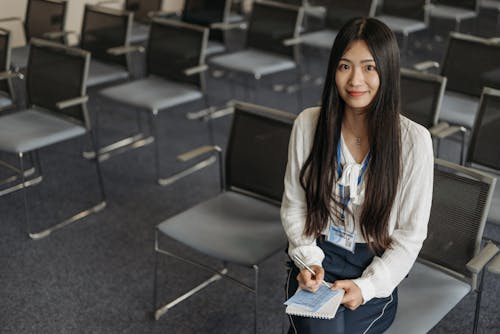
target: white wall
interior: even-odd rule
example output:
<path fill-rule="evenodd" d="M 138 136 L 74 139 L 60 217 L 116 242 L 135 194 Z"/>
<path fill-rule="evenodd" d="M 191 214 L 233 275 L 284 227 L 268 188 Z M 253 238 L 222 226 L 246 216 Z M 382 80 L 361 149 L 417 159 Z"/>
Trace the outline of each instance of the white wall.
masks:
<path fill-rule="evenodd" d="M 84 7 L 85 3 L 95 4 L 103 0 L 67 0 L 68 2 L 66 25 L 65 30 L 79 32 L 80 30 Z M 0 0 L 0 19 L 11 17 L 19 17 L 23 20 L 25 13 L 27 4 L 27 0 Z M 0 22 L 0 27 L 1 27 L 11 30 L 13 35 L 13 46 L 22 45 L 25 43 L 22 29 L 22 25 L 20 22 L 6 23 Z M 183 0 L 164 0 L 163 10 L 168 11 L 177 11 L 182 8 Z M 117 0 L 116 5 L 111 5 L 111 7 L 120 8 L 125 0 Z"/>

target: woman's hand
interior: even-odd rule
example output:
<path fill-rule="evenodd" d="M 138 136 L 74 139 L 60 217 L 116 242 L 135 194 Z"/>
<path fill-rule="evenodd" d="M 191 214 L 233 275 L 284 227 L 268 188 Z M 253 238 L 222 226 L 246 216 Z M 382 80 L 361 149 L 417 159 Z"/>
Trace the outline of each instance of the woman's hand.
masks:
<path fill-rule="evenodd" d="M 341 303 L 347 308 L 353 311 L 359 307 L 363 302 L 362 292 L 358 286 L 351 280 L 338 280 L 332 285 L 334 290 L 340 289 L 344 289 L 345 293 Z"/>
<path fill-rule="evenodd" d="M 315 276 L 306 269 L 301 270 L 297 277 L 298 282 L 301 289 L 306 290 L 313 292 L 317 291 L 322 283 L 324 276 L 324 269 L 320 266 L 314 265 L 309 266 L 315 272 Z"/>

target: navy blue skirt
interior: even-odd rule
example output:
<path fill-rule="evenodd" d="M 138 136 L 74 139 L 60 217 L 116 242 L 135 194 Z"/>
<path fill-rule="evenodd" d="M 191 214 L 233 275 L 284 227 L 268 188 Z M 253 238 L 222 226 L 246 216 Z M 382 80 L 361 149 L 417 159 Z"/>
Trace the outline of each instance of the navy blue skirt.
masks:
<path fill-rule="evenodd" d="M 365 304 L 352 311 L 341 305 L 338 310 L 336 316 L 332 320 L 293 316 L 289 316 L 290 324 L 289 334 L 360 334 L 368 334 L 383 333 L 392 323 L 396 314 L 398 297 L 396 288 L 388 298 L 374 298 Z M 339 280 L 359 278 L 365 269 L 371 263 L 374 256 L 365 243 L 357 243 L 353 253 L 320 238 L 317 242 L 319 247 L 325 252 L 325 258 L 322 264 L 325 271 L 325 281 L 332 282 Z M 292 297 L 298 287 L 298 283 L 296 278 L 300 271 L 290 260 L 286 286 L 286 298 Z"/>

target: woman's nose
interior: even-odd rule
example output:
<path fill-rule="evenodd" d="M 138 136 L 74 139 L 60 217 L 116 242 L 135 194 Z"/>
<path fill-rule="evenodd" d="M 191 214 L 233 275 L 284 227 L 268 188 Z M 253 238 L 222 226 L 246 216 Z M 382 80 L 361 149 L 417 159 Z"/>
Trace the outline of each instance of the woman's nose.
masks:
<path fill-rule="evenodd" d="M 349 82 L 352 86 L 354 86 L 361 85 L 364 81 L 364 77 L 362 72 L 361 69 L 353 68 L 355 69 L 351 72 L 351 76 Z"/>

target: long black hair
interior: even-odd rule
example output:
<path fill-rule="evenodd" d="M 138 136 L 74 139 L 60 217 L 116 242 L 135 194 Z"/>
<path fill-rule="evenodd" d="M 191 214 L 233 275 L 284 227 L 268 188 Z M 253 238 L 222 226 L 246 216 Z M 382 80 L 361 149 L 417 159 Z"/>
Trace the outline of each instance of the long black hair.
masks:
<path fill-rule="evenodd" d="M 380 79 L 380 85 L 377 93 L 370 105 L 367 114 L 371 159 L 365 175 L 366 181 L 365 197 L 360 217 L 361 232 L 373 253 L 380 254 L 389 247 L 392 241 L 388 230 L 389 218 L 395 197 L 400 176 L 401 158 L 401 144 L 399 119 L 400 75 L 399 50 L 395 36 L 387 26 L 378 20 L 371 18 L 355 18 L 346 23 L 338 33 L 332 48 L 322 98 L 322 103 L 311 152 L 301 169 L 300 182 L 305 191 L 307 204 L 307 216 L 304 234 L 318 236 L 327 226 L 329 218 L 338 223 L 344 224 L 340 218 L 340 201 L 334 193 L 335 175 L 337 163 L 336 150 L 340 137 L 345 108 L 345 104 L 340 96 L 335 83 L 335 76 L 339 61 L 351 43 L 360 40 L 365 42 L 375 61 L 376 69 Z"/>

